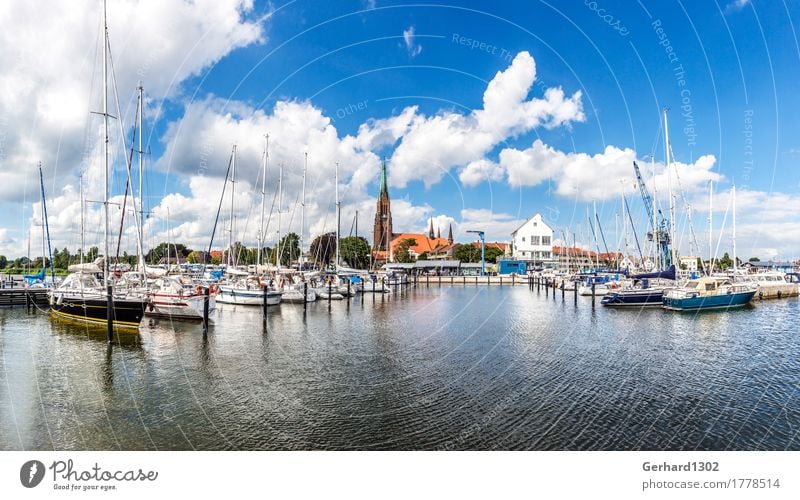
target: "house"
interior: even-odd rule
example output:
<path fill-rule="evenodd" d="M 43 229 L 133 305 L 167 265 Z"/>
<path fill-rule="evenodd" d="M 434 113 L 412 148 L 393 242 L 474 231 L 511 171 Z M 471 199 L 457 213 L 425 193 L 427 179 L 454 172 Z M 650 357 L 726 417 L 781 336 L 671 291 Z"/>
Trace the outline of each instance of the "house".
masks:
<path fill-rule="evenodd" d="M 541 214 L 537 213 L 519 227 L 512 233 L 513 253 L 512 257 L 516 260 L 522 260 L 536 265 L 540 265 L 553 260 L 552 249 L 553 230 L 544 221 Z"/>
<path fill-rule="evenodd" d="M 759 261 L 755 262 L 746 262 L 741 266 L 749 271 L 747 272 L 753 273 L 767 271 L 775 271 L 788 273 L 794 271 L 797 264 L 789 261 Z"/>
<path fill-rule="evenodd" d="M 695 256 L 684 256 L 679 258 L 679 267 L 686 270 L 690 272 L 698 272 L 698 263 L 699 257 Z"/>

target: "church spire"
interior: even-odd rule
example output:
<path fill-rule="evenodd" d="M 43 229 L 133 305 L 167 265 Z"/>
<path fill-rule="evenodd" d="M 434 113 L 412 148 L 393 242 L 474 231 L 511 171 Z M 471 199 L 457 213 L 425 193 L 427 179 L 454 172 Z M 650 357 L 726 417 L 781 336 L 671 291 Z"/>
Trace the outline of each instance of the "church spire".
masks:
<path fill-rule="evenodd" d="M 430 239 L 434 239 L 434 231 L 433 227 L 432 218 L 430 220 L 429 233 L 429 237 Z"/>
<path fill-rule="evenodd" d="M 441 238 L 441 228 L 439 227 L 437 227 L 437 239 Z"/>
<path fill-rule="evenodd" d="M 382 164 L 380 183 L 380 189 L 379 196 L 385 194 L 388 198 L 388 185 L 387 178 L 386 161 L 384 157 Z"/>
<path fill-rule="evenodd" d="M 451 244 L 453 243 L 452 222 L 449 226 L 448 237 L 448 243 Z"/>

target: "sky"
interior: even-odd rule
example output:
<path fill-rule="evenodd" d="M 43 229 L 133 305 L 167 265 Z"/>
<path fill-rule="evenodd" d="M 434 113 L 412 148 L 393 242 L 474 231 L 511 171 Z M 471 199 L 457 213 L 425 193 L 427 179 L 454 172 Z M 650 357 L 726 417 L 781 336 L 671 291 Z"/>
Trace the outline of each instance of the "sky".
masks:
<path fill-rule="evenodd" d="M 631 164 L 636 160 L 663 213 L 669 214 L 671 192 L 677 245 L 684 256 L 731 252 L 735 240 L 738 256 L 783 259 L 800 258 L 800 148 L 797 82 L 800 78 L 800 3 L 791 0 L 629 1 L 469 1 L 429 4 L 385 0 L 297 1 L 212 0 L 108 1 L 108 19 L 112 75 L 109 86 L 111 232 L 118 234 L 126 181 L 126 156 L 132 159 L 132 186 L 138 197 L 138 153 L 129 156 L 135 126 L 137 85 L 144 86 L 144 248 L 170 239 L 200 250 L 208 248 L 233 147 L 237 147 L 234 198 L 228 184 L 213 247 L 228 244 L 231 209 L 234 214 L 234 239 L 253 247 L 262 232 L 266 246 L 274 244 L 280 232 L 302 232 L 306 245 L 315 236 L 335 229 L 336 176 L 341 206 L 341 233 L 358 234 L 371 238 L 381 160 L 386 158 L 395 232 L 425 232 L 431 219 L 444 235 L 451 223 L 456 241 L 473 241 L 469 230 L 485 230 L 487 240 L 510 241 L 512 232 L 534 213 L 541 213 L 560 239 L 586 248 L 634 253 L 650 226 Z M 98 0 L 55 2 L 45 9 L 25 1 L 6 0 L 0 10 L 0 196 L 0 254 L 12 257 L 42 254 L 42 211 L 37 167 L 41 161 L 53 247 L 77 250 L 81 240 L 80 182 L 85 194 L 85 245 L 102 245 L 105 174 L 103 156 L 102 3 Z M 129 199 L 120 243 L 123 250 L 136 251 L 136 229 Z M 262 171 L 267 134 L 266 221 L 260 232 Z M 302 177 L 307 154 L 305 230 L 301 231 Z M 665 158 L 664 107 L 671 144 L 669 165 Z"/>

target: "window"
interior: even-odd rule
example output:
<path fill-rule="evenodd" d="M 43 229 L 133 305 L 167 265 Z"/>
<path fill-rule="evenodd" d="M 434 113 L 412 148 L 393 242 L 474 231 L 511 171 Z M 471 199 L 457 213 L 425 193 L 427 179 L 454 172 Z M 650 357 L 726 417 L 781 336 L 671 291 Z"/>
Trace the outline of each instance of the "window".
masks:
<path fill-rule="evenodd" d="M 540 240 L 538 236 L 531 236 L 531 245 L 538 245 L 540 244 L 539 240 Z"/>
<path fill-rule="evenodd" d="M 551 243 L 551 237 L 549 236 L 542 236 L 541 244 L 544 245 L 550 245 Z"/>
<path fill-rule="evenodd" d="M 522 239 L 522 242 L 525 242 L 525 237 L 523 235 Z"/>

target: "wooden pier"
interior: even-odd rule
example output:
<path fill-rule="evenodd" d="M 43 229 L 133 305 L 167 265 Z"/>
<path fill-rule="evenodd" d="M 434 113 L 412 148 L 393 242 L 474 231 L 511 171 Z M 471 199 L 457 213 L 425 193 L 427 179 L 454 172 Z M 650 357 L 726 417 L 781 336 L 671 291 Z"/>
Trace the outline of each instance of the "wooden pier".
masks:
<path fill-rule="evenodd" d="M 488 276 L 433 276 L 421 275 L 409 277 L 409 282 L 413 283 L 419 286 L 465 285 L 495 285 L 500 286 L 529 285 L 529 277 L 520 275 Z"/>
<path fill-rule="evenodd" d="M 43 288 L 6 287 L 8 288 L 0 288 L 0 307 L 22 306 L 45 305 L 49 305 L 48 290 Z"/>

